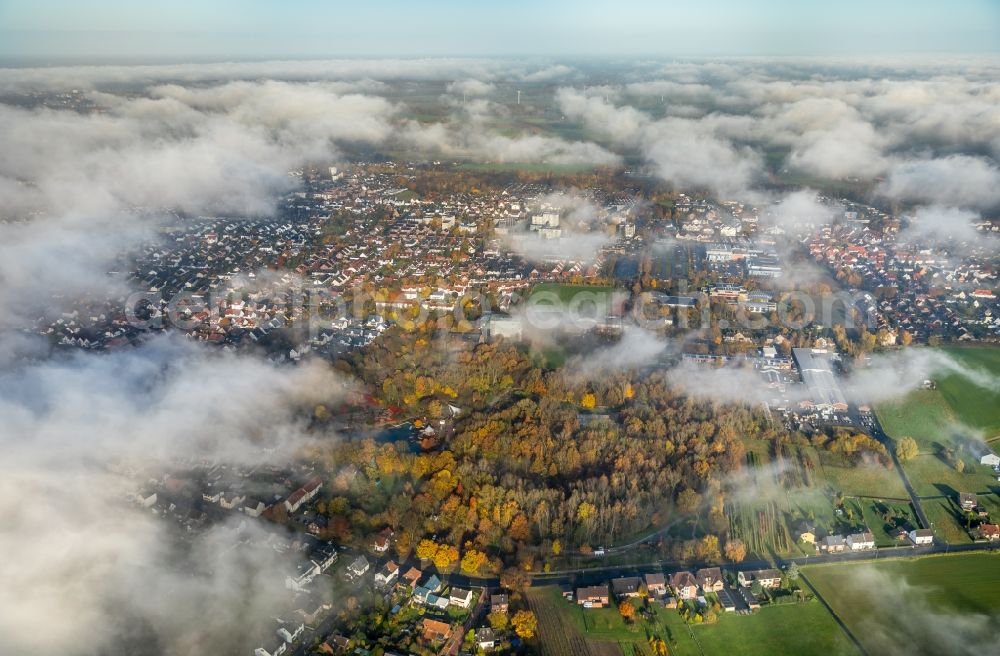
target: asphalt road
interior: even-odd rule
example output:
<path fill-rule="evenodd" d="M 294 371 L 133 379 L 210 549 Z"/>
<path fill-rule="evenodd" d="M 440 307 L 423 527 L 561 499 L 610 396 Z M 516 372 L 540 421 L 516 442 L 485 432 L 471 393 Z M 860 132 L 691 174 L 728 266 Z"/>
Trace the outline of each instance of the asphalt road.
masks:
<path fill-rule="evenodd" d="M 893 560 L 917 557 L 934 554 L 1000 550 L 1000 544 L 973 543 L 960 545 L 935 545 L 919 547 L 909 546 L 883 548 L 869 551 L 849 552 L 837 554 L 823 554 L 790 558 L 776 558 L 772 561 L 762 560 L 749 560 L 736 564 L 724 565 L 723 569 L 738 571 L 755 570 L 777 566 L 784 568 L 793 563 L 800 565 L 862 561 Z M 533 574 L 531 586 L 560 585 L 583 586 L 597 584 L 613 578 L 656 572 L 692 570 L 705 566 L 718 566 L 718 563 L 674 563 L 662 560 L 626 566 L 592 567 Z M 476 586 L 499 587 L 499 577 L 470 577 L 459 573 L 444 577 L 448 583 L 462 587 Z"/>

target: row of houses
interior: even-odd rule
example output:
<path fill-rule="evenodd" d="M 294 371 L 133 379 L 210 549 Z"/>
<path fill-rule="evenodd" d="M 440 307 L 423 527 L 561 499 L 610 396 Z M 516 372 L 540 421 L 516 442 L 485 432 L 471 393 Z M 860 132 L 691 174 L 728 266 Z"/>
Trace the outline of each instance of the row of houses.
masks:
<path fill-rule="evenodd" d="M 615 578 L 610 581 L 610 593 L 608 584 L 581 587 L 576 590 L 576 603 L 586 608 L 604 608 L 614 601 L 645 596 L 651 599 L 666 599 L 669 606 L 674 599 L 684 601 L 693 600 L 706 593 L 723 593 L 726 589 L 726 582 L 721 567 L 701 568 L 693 573 L 689 571 L 679 571 L 668 576 L 662 573 L 651 573 L 640 576 Z M 762 569 L 737 572 L 737 583 L 742 588 L 751 588 L 755 583 L 766 589 L 780 588 L 782 577 L 780 571 L 773 569 Z"/>

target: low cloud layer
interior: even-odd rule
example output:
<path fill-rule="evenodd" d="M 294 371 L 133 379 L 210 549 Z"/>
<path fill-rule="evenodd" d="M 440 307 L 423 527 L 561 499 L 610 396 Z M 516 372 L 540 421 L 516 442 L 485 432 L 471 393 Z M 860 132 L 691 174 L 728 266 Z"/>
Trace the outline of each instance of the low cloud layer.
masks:
<path fill-rule="evenodd" d="M 0 652 L 24 654 L 61 653 L 69 654 L 116 653 L 229 654 L 236 636 L 251 636 L 289 601 L 282 575 L 295 563 L 289 556 L 279 560 L 262 530 L 234 519 L 195 537 L 180 551 L 167 521 L 129 505 L 126 500 L 144 480 L 127 474 L 133 467 L 154 473 L 175 460 L 281 464 L 311 441 L 303 426 L 312 403 L 342 399 L 346 387 L 323 364 L 278 368 L 252 358 L 209 353 L 181 340 L 160 337 L 134 350 L 105 355 L 78 354 L 12 368 L 0 374 L 0 446 L 5 454 L 0 467 L 0 512 L 5 518 L 0 544 L 5 557 L 0 566 L 0 608 Z"/>
<path fill-rule="evenodd" d="M 882 609 L 877 615 L 862 617 L 857 629 L 863 643 L 881 653 L 901 656 L 907 654 L 953 654 L 959 656 L 972 656 L 995 651 L 997 632 L 1000 628 L 1000 617 L 977 612 L 955 610 L 942 605 L 937 598 L 938 594 L 934 586 L 914 584 L 899 576 L 892 576 L 870 566 L 852 566 L 849 575 L 841 583 L 847 589 L 840 591 L 844 598 L 856 599 L 866 607 Z"/>

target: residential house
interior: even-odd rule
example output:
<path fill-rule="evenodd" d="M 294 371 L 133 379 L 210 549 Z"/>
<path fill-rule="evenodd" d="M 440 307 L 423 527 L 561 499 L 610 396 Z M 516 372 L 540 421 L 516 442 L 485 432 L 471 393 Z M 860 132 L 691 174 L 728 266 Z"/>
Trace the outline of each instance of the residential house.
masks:
<path fill-rule="evenodd" d="M 276 638 L 272 640 L 275 644 L 275 646 L 269 649 L 264 647 L 259 647 L 254 650 L 254 656 L 281 656 L 286 653 L 289 645 L 280 638 Z"/>
<path fill-rule="evenodd" d="M 357 578 L 365 574 L 370 569 L 370 565 L 366 558 L 362 555 L 360 555 L 348 566 L 347 573 L 350 578 Z"/>
<path fill-rule="evenodd" d="M 409 586 L 411 588 L 416 588 L 422 575 L 422 572 L 416 568 L 411 566 L 401 577 L 400 584 Z"/>
<path fill-rule="evenodd" d="M 372 541 L 372 549 L 378 553 L 385 553 L 389 548 L 391 544 L 391 540 L 394 534 L 391 528 L 387 527 L 375 535 Z"/>
<path fill-rule="evenodd" d="M 747 606 L 748 606 L 750 610 L 756 610 L 760 608 L 760 602 L 748 587 L 739 587 L 738 592 Z"/>
<path fill-rule="evenodd" d="M 968 512 L 973 510 L 978 506 L 976 493 L 961 492 L 959 495 L 959 502 L 963 511 Z"/>
<path fill-rule="evenodd" d="M 928 545 L 933 544 L 933 531 L 930 529 L 916 529 L 909 532 L 909 540 L 915 545 Z"/>
<path fill-rule="evenodd" d="M 840 535 L 829 535 L 822 539 L 819 544 L 820 550 L 829 553 L 839 553 L 845 551 L 847 548 L 847 541 Z"/>
<path fill-rule="evenodd" d="M 801 523 L 797 529 L 797 536 L 798 540 L 804 543 L 812 544 L 816 544 L 816 530 L 813 525 L 806 523 Z"/>
<path fill-rule="evenodd" d="M 399 565 L 392 560 L 389 560 L 375 576 L 375 585 L 382 587 L 386 587 L 392 584 L 399 576 Z"/>
<path fill-rule="evenodd" d="M 576 593 L 577 603 L 587 608 L 602 608 L 610 604 L 610 600 L 607 585 L 593 586 L 578 588 Z"/>
<path fill-rule="evenodd" d="M 638 577 L 624 577 L 611 580 L 612 591 L 614 596 L 619 599 L 637 597 L 640 595 L 640 588 L 643 581 Z"/>
<path fill-rule="evenodd" d="M 716 566 L 711 568 L 705 568 L 701 569 L 696 572 L 696 579 L 703 592 L 717 592 L 723 589 L 725 585 L 721 569 Z"/>
<path fill-rule="evenodd" d="M 266 510 L 267 506 L 264 502 L 258 499 L 248 499 L 244 502 L 243 513 L 251 517 L 258 518 Z"/>
<path fill-rule="evenodd" d="M 442 584 L 441 580 L 435 575 L 431 575 L 421 586 L 425 588 L 431 592 L 437 592 L 441 590 Z"/>
<path fill-rule="evenodd" d="M 987 453 L 980 458 L 980 464 L 996 468 L 1000 468 L 1000 456 L 994 453 Z"/>
<path fill-rule="evenodd" d="M 735 602 L 730 591 L 724 588 L 720 588 L 716 593 L 719 602 L 724 611 L 728 612 L 732 612 L 736 610 Z"/>
<path fill-rule="evenodd" d="M 978 533 L 981 539 L 985 539 L 991 542 L 1000 540 L 1000 525 L 994 524 L 981 524 L 978 528 Z"/>
<path fill-rule="evenodd" d="M 687 571 L 681 571 L 670 576 L 670 585 L 677 597 L 683 600 L 688 600 L 696 598 L 698 590 L 697 582 L 693 574 Z"/>
<path fill-rule="evenodd" d="M 450 590 L 449 599 L 449 604 L 463 608 L 469 608 L 472 601 L 473 595 L 471 590 L 454 587 Z"/>
<path fill-rule="evenodd" d="M 286 499 L 284 503 L 286 510 L 290 513 L 296 512 L 301 506 L 314 498 L 322 486 L 322 482 L 319 476 L 313 476 L 306 484 L 292 493 Z"/>
<path fill-rule="evenodd" d="M 279 638 L 280 638 L 290 645 L 300 637 L 304 633 L 305 629 L 304 622 L 300 621 L 298 622 L 288 623 L 282 622 L 282 626 L 279 627 L 276 632 Z"/>
<path fill-rule="evenodd" d="M 421 620 L 420 626 L 423 638 L 428 641 L 445 641 L 451 636 L 452 630 L 450 625 L 441 621 L 429 618 L 425 618 Z"/>
<path fill-rule="evenodd" d="M 665 577 L 663 573 L 651 573 L 644 576 L 648 595 L 652 597 L 661 597 L 665 595 L 667 591 Z"/>
<path fill-rule="evenodd" d="M 478 648 L 484 651 L 490 651 L 496 646 L 496 639 L 493 630 L 489 627 L 483 627 L 476 630 L 474 638 L 474 642 Z"/>
<path fill-rule="evenodd" d="M 502 594 L 495 594 L 490 596 L 491 612 L 498 613 L 507 613 L 509 606 L 509 599 L 507 594 L 500 593 Z"/>
<path fill-rule="evenodd" d="M 738 579 L 740 585 L 746 587 L 751 586 L 753 582 L 758 582 L 762 588 L 776 588 L 780 587 L 781 579 L 781 573 L 775 569 L 765 569 L 745 572 L 743 571 L 739 572 Z"/>
<path fill-rule="evenodd" d="M 352 645 L 352 641 L 348 638 L 340 634 L 333 634 L 317 647 L 319 651 L 325 654 L 340 654 L 348 652 Z"/>
<path fill-rule="evenodd" d="M 846 539 L 847 545 L 852 551 L 867 550 L 875 549 L 875 543 L 873 534 L 869 531 L 865 531 L 864 533 L 850 534 Z"/>

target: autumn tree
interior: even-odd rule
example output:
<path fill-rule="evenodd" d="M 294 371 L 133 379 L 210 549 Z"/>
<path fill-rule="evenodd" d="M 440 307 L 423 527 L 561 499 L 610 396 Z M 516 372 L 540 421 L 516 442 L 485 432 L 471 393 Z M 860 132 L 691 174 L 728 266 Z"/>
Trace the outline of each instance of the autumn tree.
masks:
<path fill-rule="evenodd" d="M 487 561 L 487 557 L 485 553 L 475 549 L 470 549 L 465 552 L 461 562 L 461 571 L 466 574 L 472 575 L 478 573 L 481 568 Z"/>
<path fill-rule="evenodd" d="M 517 636 L 523 639 L 529 639 L 534 637 L 537 627 L 537 618 L 533 612 L 526 610 L 519 610 L 511 617 L 510 622 L 514 629 Z"/>
<path fill-rule="evenodd" d="M 626 622 L 630 622 L 634 621 L 636 614 L 636 609 L 630 600 L 626 599 L 621 602 L 618 607 L 619 613 Z"/>
<path fill-rule="evenodd" d="M 745 544 L 739 539 L 730 538 L 726 543 L 724 549 L 726 558 L 732 562 L 737 563 L 741 562 L 745 559 L 747 550 Z"/>
<path fill-rule="evenodd" d="M 701 501 L 700 495 L 696 491 L 689 488 L 686 488 L 680 492 L 677 499 L 677 508 L 683 513 L 692 513 L 697 510 L 700 505 Z"/>
<path fill-rule="evenodd" d="M 449 545 L 440 545 L 434 557 L 434 565 L 440 570 L 447 569 L 458 560 L 459 556 L 458 550 L 456 547 Z"/>
<path fill-rule="evenodd" d="M 720 560 L 719 540 L 717 536 L 709 534 L 703 537 L 698 543 L 696 550 L 696 554 L 699 560 L 713 562 Z"/>
<path fill-rule="evenodd" d="M 507 628 L 509 621 L 507 613 L 496 611 L 488 614 L 487 619 L 491 627 L 494 631 L 501 632 Z"/>
<path fill-rule="evenodd" d="M 896 456 L 901 462 L 910 461 L 918 455 L 919 449 L 917 442 L 911 437 L 906 436 L 900 439 L 897 443 L 895 449 Z"/>
<path fill-rule="evenodd" d="M 423 539 L 418 544 L 416 551 L 417 557 L 423 560 L 433 560 L 437 554 L 438 546 L 433 540 L 427 539 Z"/>
<path fill-rule="evenodd" d="M 502 572 L 500 578 L 500 584 L 502 588 L 513 591 L 522 592 L 530 585 L 531 579 L 531 575 L 527 572 L 519 568 L 511 567 Z"/>

